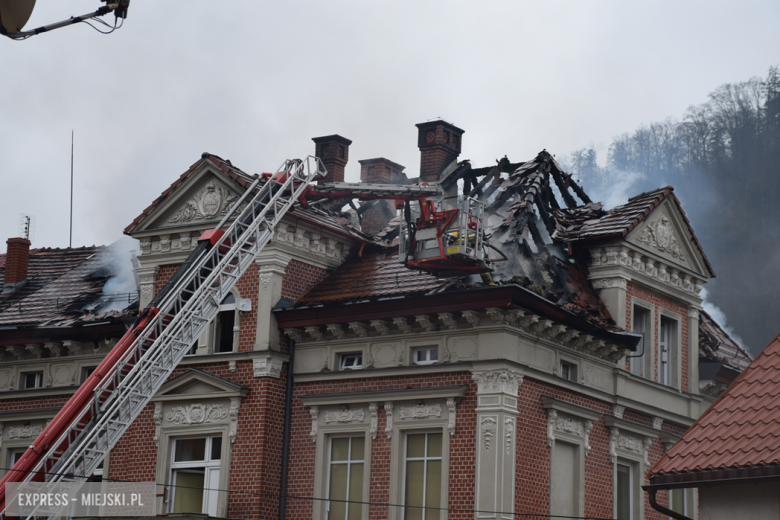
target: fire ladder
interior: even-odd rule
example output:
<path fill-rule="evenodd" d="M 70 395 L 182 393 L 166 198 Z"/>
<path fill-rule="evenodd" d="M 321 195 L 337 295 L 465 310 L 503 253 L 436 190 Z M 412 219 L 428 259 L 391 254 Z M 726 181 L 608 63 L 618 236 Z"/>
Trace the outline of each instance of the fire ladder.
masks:
<path fill-rule="evenodd" d="M 91 393 L 82 408 L 68 410 L 69 402 L 49 424 L 61 423 L 65 426 L 45 450 L 33 445 L 2 481 L 25 482 L 44 480 L 48 482 L 82 482 L 87 480 L 164 383 L 218 313 L 220 303 L 271 239 L 278 224 L 297 201 L 306 204 L 305 198 L 320 196 L 335 198 L 343 195 L 364 198 L 405 198 L 417 200 L 440 194 L 439 186 L 375 185 L 371 187 L 347 183 L 311 184 L 327 173 L 319 158 L 310 156 L 303 160 L 287 160 L 274 175 L 259 177 L 237 202 L 216 228 L 203 234 L 196 249 L 140 316 L 138 322 L 115 347 L 113 351 L 125 350 L 118 359 L 109 361 L 111 352 L 104 362 L 111 365 L 97 385 L 84 391 Z M 240 213 L 224 234 L 220 229 L 236 212 Z M 0 489 L 2 509 L 0 518 L 5 518 L 5 489 Z M 253 193 L 263 177 L 268 179 L 252 198 Z M 41 433 L 36 442 L 43 442 Z M 244 208 L 239 208 L 252 196 Z M 23 465 L 26 456 L 30 464 Z"/>

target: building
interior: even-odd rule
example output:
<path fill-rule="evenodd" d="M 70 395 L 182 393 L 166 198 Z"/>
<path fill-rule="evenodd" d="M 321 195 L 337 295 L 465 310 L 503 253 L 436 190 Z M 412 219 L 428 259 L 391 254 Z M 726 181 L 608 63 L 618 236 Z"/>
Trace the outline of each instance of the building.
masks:
<path fill-rule="evenodd" d="M 780 480 L 780 407 L 777 396 L 780 391 L 780 335 L 770 343 L 684 435 L 681 439 L 651 470 L 650 483 L 645 488 L 652 497 L 667 494 L 673 497 L 672 502 L 682 506 L 683 497 L 693 489 L 697 489 L 699 494 L 699 515 L 702 520 L 714 520 L 740 518 L 767 519 L 780 517 L 780 503 L 778 499 L 778 484 Z M 686 516 L 675 516 L 682 520 Z"/>
<path fill-rule="evenodd" d="M 640 492 L 645 473 L 701 414 L 749 359 L 701 310 L 700 289 L 714 274 L 670 186 L 642 194 L 609 211 L 594 203 L 546 151 L 530 161 L 515 163 L 506 158 L 484 169 L 457 160 L 464 131 L 442 120 L 419 124 L 420 177 L 408 179 L 402 166 L 386 158 L 360 160 L 362 182 L 440 182 L 448 194 L 467 193 L 486 204 L 486 229 L 497 249 L 491 278 L 435 276 L 406 268 L 397 258 L 399 226 L 392 203 L 374 201 L 342 214 L 338 205 L 298 208 L 286 216 L 273 238 L 222 305 L 219 316 L 113 450 L 106 471 L 112 479 L 153 480 L 167 487 L 158 500 L 159 512 L 194 511 L 228 518 L 475 518 L 512 518 L 514 513 L 661 519 Z M 255 178 L 215 155 L 204 154 L 124 230 L 141 243 L 138 268 L 141 308 L 147 305 L 193 249 L 201 232 L 214 227 Z M 315 138 L 315 154 L 322 158 L 332 181 L 343 181 L 351 140 L 335 135 Z"/>

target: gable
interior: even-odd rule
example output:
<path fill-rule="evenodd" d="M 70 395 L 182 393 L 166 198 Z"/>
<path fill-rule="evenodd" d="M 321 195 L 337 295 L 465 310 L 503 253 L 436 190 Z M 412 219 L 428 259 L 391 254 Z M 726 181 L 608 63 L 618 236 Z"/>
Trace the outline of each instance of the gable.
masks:
<path fill-rule="evenodd" d="M 243 397 L 249 389 L 244 386 L 222 378 L 201 370 L 192 369 L 164 383 L 152 401 L 167 401 L 184 399 L 205 398 Z"/>
<path fill-rule="evenodd" d="M 674 197 L 667 197 L 664 201 L 651 211 L 626 237 L 627 241 L 646 250 L 671 263 L 710 278 L 710 272 L 706 260 L 699 249 L 692 236 L 685 218 L 677 204 Z"/>

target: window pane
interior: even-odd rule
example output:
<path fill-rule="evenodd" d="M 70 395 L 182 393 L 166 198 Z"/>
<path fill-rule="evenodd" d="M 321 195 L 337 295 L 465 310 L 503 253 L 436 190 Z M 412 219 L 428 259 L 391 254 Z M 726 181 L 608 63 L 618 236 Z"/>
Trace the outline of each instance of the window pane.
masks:
<path fill-rule="evenodd" d="M 175 474 L 175 480 L 176 486 L 174 490 L 174 499 L 173 512 L 188 512 L 201 513 L 203 504 L 204 473 L 195 473 L 191 472 L 177 471 Z"/>
<path fill-rule="evenodd" d="M 349 487 L 349 498 L 350 502 L 358 502 L 362 501 L 363 479 L 363 463 L 350 464 Z M 362 504 L 349 503 L 348 508 L 348 520 L 360 520 L 362 517 Z"/>
<path fill-rule="evenodd" d="M 222 440 L 221 436 L 219 437 L 212 437 L 211 451 L 211 455 L 210 460 L 214 461 L 221 460 L 221 456 Z"/>
<path fill-rule="evenodd" d="M 419 506 L 405 509 L 405 520 L 423 520 L 422 508 L 418 507 L 423 505 L 424 483 L 424 461 L 408 461 L 406 465 L 406 483 L 405 504 L 409 506 Z M 424 435 L 416 436 L 413 437 L 424 437 Z"/>
<path fill-rule="evenodd" d="M 430 350 L 430 360 L 435 361 L 439 360 L 438 359 L 438 349 L 436 348 Z"/>
<path fill-rule="evenodd" d="M 631 520 L 631 470 L 630 466 L 618 464 L 617 469 L 617 520 Z"/>
<path fill-rule="evenodd" d="M 438 460 L 427 462 L 426 487 L 425 506 L 437 508 L 440 507 L 441 489 L 441 466 L 442 462 Z M 441 518 L 440 511 L 433 509 L 429 510 L 425 510 L 425 520 L 432 520 Z"/>
<path fill-rule="evenodd" d="M 179 439 L 175 441 L 175 454 L 174 461 L 178 462 L 193 461 L 198 461 L 205 460 L 205 450 L 206 438 L 198 438 L 196 439 Z"/>
<path fill-rule="evenodd" d="M 685 489 L 675 489 L 669 491 L 670 497 L 670 509 L 681 514 L 685 514 L 684 497 Z"/>
<path fill-rule="evenodd" d="M 333 438 L 332 442 L 331 461 L 344 461 L 348 460 L 349 448 L 349 438 Z"/>
<path fill-rule="evenodd" d="M 344 501 L 347 497 L 347 484 L 348 464 L 332 464 L 331 468 L 329 490 L 329 499 L 334 500 L 339 500 Z M 346 502 L 329 502 L 330 513 L 328 518 L 341 520 L 346 518 Z"/>
<path fill-rule="evenodd" d="M 217 319 L 216 334 L 217 341 L 215 350 L 218 352 L 233 352 L 233 334 L 235 311 L 230 310 L 221 312 L 220 312 Z"/>
<path fill-rule="evenodd" d="M 231 293 L 226 296 L 222 302 L 223 305 L 230 304 L 235 304 L 236 300 L 234 294 Z"/>
<path fill-rule="evenodd" d="M 407 458 L 419 458 L 425 456 L 425 434 L 414 434 L 407 436 Z"/>
<path fill-rule="evenodd" d="M 442 434 L 438 433 L 436 434 L 428 434 L 428 444 L 427 457 L 442 457 Z"/>
<path fill-rule="evenodd" d="M 351 453 L 350 460 L 356 461 L 360 461 L 364 460 L 364 450 L 365 442 L 364 438 L 360 437 L 352 437 L 351 440 Z"/>
<path fill-rule="evenodd" d="M 424 350 L 417 350 L 416 353 L 416 361 L 420 362 L 422 361 L 426 361 L 426 351 Z"/>

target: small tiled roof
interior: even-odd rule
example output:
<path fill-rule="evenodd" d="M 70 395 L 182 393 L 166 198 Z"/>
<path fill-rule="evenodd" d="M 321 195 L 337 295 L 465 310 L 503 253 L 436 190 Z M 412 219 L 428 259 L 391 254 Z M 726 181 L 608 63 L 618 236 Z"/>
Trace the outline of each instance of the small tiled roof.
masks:
<path fill-rule="evenodd" d="M 6 262 L 6 254 L 0 254 L 0 268 L 4 267 L 4 266 Z"/>
<path fill-rule="evenodd" d="M 695 474 L 715 470 L 767 467 L 780 464 L 780 335 L 770 343 L 671 449 L 650 471 L 656 480 L 670 474 L 691 473 L 691 480 L 695 480 Z"/>
<path fill-rule="evenodd" d="M 112 274 L 105 268 L 111 257 L 106 253 L 106 247 L 90 247 L 55 249 L 38 249 L 30 251 L 27 282 L 13 293 L 0 296 L 0 325 L 56 326 L 61 327 L 85 323 L 120 319 L 136 313 L 135 309 L 124 309 L 138 296 L 122 295 L 122 302 L 107 301 L 117 299 L 102 295 L 103 287 Z M 91 305 L 101 300 L 107 303 L 118 303 L 109 307 L 119 309 L 100 313 L 100 309 L 109 305 Z M 0 268 L 0 281 L 4 276 L 4 268 Z"/>
<path fill-rule="evenodd" d="M 699 356 L 702 361 L 706 360 L 723 364 L 741 371 L 745 369 L 750 363 L 751 359 L 747 352 L 738 345 L 712 318 L 707 312 L 701 311 L 699 327 Z"/>
<path fill-rule="evenodd" d="M 209 161 L 245 189 L 249 188 L 255 180 L 258 175 L 251 175 L 232 165 L 230 161 L 209 153 L 203 153 L 200 159 L 193 164 L 158 197 L 146 208 L 124 229 L 124 233 L 129 235 L 135 226 L 145 217 L 152 212 L 155 207 L 163 201 L 192 173 L 205 161 Z M 373 242 L 373 238 L 354 228 L 347 219 L 335 217 L 320 209 L 312 207 L 306 208 L 296 207 L 294 211 L 288 213 L 289 217 L 301 220 L 344 236 L 366 242 Z"/>
<path fill-rule="evenodd" d="M 306 306 L 349 301 L 357 301 L 431 292 L 443 286 L 444 282 L 431 275 L 406 268 L 403 263 L 398 262 L 398 253 L 383 249 L 363 253 L 362 257 L 355 256 L 336 269 L 303 296 L 296 301 L 297 305 Z"/>
<path fill-rule="evenodd" d="M 671 196 L 682 214 L 691 237 L 702 256 L 712 277 L 716 276 L 679 201 L 673 193 L 674 187 L 666 186 L 631 197 L 627 203 L 603 212 L 601 204 L 595 203 L 569 209 L 559 209 L 554 212 L 554 217 L 556 224 L 556 238 L 568 241 L 599 240 L 625 237 L 668 197 Z"/>

